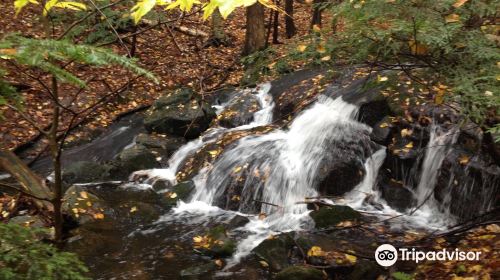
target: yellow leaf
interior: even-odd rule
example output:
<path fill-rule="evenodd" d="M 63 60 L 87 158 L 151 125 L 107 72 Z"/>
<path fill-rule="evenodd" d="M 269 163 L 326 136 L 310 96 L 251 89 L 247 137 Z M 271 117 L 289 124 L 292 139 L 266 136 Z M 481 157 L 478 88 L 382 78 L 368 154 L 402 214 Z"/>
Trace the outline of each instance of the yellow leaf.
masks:
<path fill-rule="evenodd" d="M 460 16 L 457 14 L 450 14 L 445 17 L 445 22 L 448 23 L 452 23 L 460 21 Z"/>
<path fill-rule="evenodd" d="M 331 56 L 327 55 L 329 56 L 325 56 L 321 58 L 321 61 L 327 61 L 331 60 Z"/>
<path fill-rule="evenodd" d="M 213 156 L 214 156 L 218 155 L 219 151 L 217 150 L 212 150 L 207 152 L 209 153 L 209 154 Z"/>
<path fill-rule="evenodd" d="M 0 55 L 15 55 L 17 52 L 18 51 L 14 48 L 9 48 L 7 49 L 0 49 Z"/>
<path fill-rule="evenodd" d="M 452 6 L 456 8 L 459 8 L 460 7 L 468 1 L 469 0 L 457 0 Z"/>
<path fill-rule="evenodd" d="M 171 193 L 169 193 L 168 196 L 169 198 L 174 199 L 177 197 L 177 193 L 173 192 Z"/>
<path fill-rule="evenodd" d="M 265 268 L 269 267 L 269 264 L 266 262 L 264 261 L 260 261 L 258 262 L 262 265 L 261 266 Z"/>
<path fill-rule="evenodd" d="M 325 53 L 326 51 L 326 50 L 323 44 L 322 44 L 318 45 L 318 46 L 316 50 L 318 53 Z"/>
<path fill-rule="evenodd" d="M 387 123 L 383 123 L 378 126 L 381 128 L 385 128 L 389 126 Z"/>
<path fill-rule="evenodd" d="M 414 147 L 413 142 L 408 143 L 406 146 L 405 144 L 405 148 L 406 148 L 410 149 Z"/>
<path fill-rule="evenodd" d="M 97 213 L 92 216 L 96 219 L 104 219 L 104 214 L 100 213 Z"/>
<path fill-rule="evenodd" d="M 307 46 L 305 45 L 299 45 L 298 47 L 297 45 L 297 50 L 300 52 L 304 52 L 306 50 Z"/>
<path fill-rule="evenodd" d="M 461 157 L 460 155 L 459 162 L 462 165 L 466 165 L 470 160 L 470 158 L 466 155 L 462 155 Z"/>
<path fill-rule="evenodd" d="M 314 24 L 312 28 L 314 32 L 320 32 L 321 31 L 321 27 L 317 24 Z"/>
<path fill-rule="evenodd" d="M 32 4 L 39 4 L 39 2 L 35 0 L 15 0 L 14 3 L 15 10 L 16 12 L 16 17 L 20 11 L 27 5 L 31 3 Z"/>
<path fill-rule="evenodd" d="M 407 128 L 403 129 L 402 128 L 401 133 L 400 131 L 402 137 L 411 136 L 413 132 L 411 129 L 405 129 Z"/>
<path fill-rule="evenodd" d="M 349 262 L 354 263 L 352 264 L 356 263 L 357 259 L 357 257 L 353 255 L 347 254 L 345 254 L 347 260 L 349 260 Z"/>
<path fill-rule="evenodd" d="M 388 77 L 382 76 L 378 76 L 377 79 L 378 82 L 383 82 L 388 81 Z"/>
<path fill-rule="evenodd" d="M 85 199 L 88 199 L 88 193 L 86 191 L 82 191 L 81 193 L 80 191 L 80 196 Z"/>
<path fill-rule="evenodd" d="M 318 257 L 325 256 L 326 254 L 323 250 L 322 252 L 322 248 L 318 246 L 313 246 L 308 250 L 307 255 L 310 257 Z"/>
<path fill-rule="evenodd" d="M 424 55 L 428 53 L 428 49 L 427 46 L 424 45 L 414 41 L 415 40 L 410 40 L 408 43 L 411 53 L 415 55 Z"/>
<path fill-rule="evenodd" d="M 134 206 L 130 209 L 130 213 L 133 213 L 137 211 L 137 208 L 138 207 Z"/>
<path fill-rule="evenodd" d="M 194 238 L 193 236 L 193 241 L 196 243 L 201 243 L 203 241 L 203 237 L 199 236 L 195 236 Z"/>
<path fill-rule="evenodd" d="M 214 261 L 215 263 L 218 267 L 222 267 L 223 265 L 223 261 L 221 259 L 217 259 Z"/>
<path fill-rule="evenodd" d="M 87 8 L 87 6 L 85 4 L 76 2 L 58 2 L 58 3 L 54 5 L 54 7 L 66 9 L 81 11 L 82 10 L 86 10 Z"/>
<path fill-rule="evenodd" d="M 151 11 L 156 4 L 156 0 L 140 0 L 136 5 L 132 7 L 131 11 L 131 15 L 134 20 L 135 24 L 137 24 L 145 15 Z"/>
<path fill-rule="evenodd" d="M 240 166 L 238 166 L 234 168 L 233 173 L 239 173 L 237 172 L 241 171 L 242 167 Z"/>

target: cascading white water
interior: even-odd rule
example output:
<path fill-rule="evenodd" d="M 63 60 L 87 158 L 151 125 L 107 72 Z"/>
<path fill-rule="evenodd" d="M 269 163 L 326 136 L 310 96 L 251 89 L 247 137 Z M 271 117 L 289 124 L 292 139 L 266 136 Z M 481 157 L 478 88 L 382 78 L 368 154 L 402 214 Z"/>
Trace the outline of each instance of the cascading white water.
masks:
<path fill-rule="evenodd" d="M 183 146 L 172 155 L 168 162 L 168 168 L 160 169 L 143 170 L 135 172 L 129 177 L 133 178 L 146 176 L 150 178 L 145 182 L 151 184 L 158 179 L 167 180 L 172 184 L 176 184 L 176 174 L 180 166 L 186 158 L 194 153 L 206 144 L 213 142 L 217 140 L 216 136 L 229 131 L 248 129 L 254 127 L 269 124 L 272 120 L 272 116 L 274 104 L 272 97 L 269 93 L 271 87 L 271 83 L 264 83 L 257 87 L 255 96 L 261 108 L 260 110 L 254 113 L 254 119 L 251 123 L 237 127 L 229 129 L 221 127 L 212 128 L 206 132 L 203 136 L 191 141 Z M 229 102 L 222 105 L 216 106 L 217 114 L 220 114 L 229 103 Z"/>

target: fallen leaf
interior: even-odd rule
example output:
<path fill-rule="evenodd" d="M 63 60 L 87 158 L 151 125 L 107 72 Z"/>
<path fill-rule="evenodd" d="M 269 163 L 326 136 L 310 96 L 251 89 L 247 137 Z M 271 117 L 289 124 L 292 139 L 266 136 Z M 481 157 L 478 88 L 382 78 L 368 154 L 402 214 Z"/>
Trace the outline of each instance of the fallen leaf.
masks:
<path fill-rule="evenodd" d="M 452 6 L 456 8 L 459 8 L 460 7 L 468 1 L 469 0 L 457 0 Z"/>
<path fill-rule="evenodd" d="M 137 211 L 137 208 L 138 207 L 134 206 L 130 209 L 130 213 L 133 213 Z"/>
<path fill-rule="evenodd" d="M 318 257 L 325 256 L 326 254 L 322 249 L 321 247 L 317 246 L 313 246 L 308 250 L 307 255 L 310 257 Z"/>
<path fill-rule="evenodd" d="M 445 18 L 446 23 L 452 23 L 460 21 L 460 16 L 457 14 L 449 14 L 451 15 L 447 15 Z"/>
<path fill-rule="evenodd" d="M 352 264 L 356 263 L 357 259 L 357 257 L 353 255 L 347 254 L 345 254 L 347 260 L 349 260 L 349 262 L 354 263 Z"/>
<path fill-rule="evenodd" d="M 461 157 L 460 155 L 459 162 L 462 165 L 466 165 L 470 160 L 470 158 L 466 155 L 462 155 Z"/>
<path fill-rule="evenodd" d="M 411 142 L 407 144 L 406 143 L 405 148 L 406 148 L 410 149 L 414 147 L 413 142 Z"/>
<path fill-rule="evenodd" d="M 259 263 L 260 263 L 262 267 L 267 268 L 269 267 L 269 264 L 267 262 L 263 261 L 259 261 Z"/>

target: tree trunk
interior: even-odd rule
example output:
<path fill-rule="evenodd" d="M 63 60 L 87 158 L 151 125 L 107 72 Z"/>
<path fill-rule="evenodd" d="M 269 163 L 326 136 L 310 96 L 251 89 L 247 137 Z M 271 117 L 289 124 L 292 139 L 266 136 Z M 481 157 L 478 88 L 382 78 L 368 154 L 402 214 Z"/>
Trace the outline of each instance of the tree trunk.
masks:
<path fill-rule="evenodd" d="M 279 44 L 278 38 L 279 34 L 279 12 L 276 10 L 270 12 L 274 13 L 273 30 L 273 44 Z M 279 6 L 280 2 L 279 0 L 276 1 L 276 6 Z"/>
<path fill-rule="evenodd" d="M 324 2 L 324 0 L 314 0 L 313 3 L 313 13 L 312 17 L 311 26 L 312 27 L 315 25 L 321 26 L 322 10 L 322 9 L 318 7 L 319 4 Z"/>
<path fill-rule="evenodd" d="M 61 154 L 61 150 L 59 145 L 63 145 L 63 143 L 59 143 L 57 134 L 59 126 L 60 108 L 58 103 L 59 95 L 57 78 L 53 75 L 52 80 L 52 90 L 53 98 L 52 102 L 53 110 L 52 123 L 51 128 L 47 137 L 49 142 L 50 154 L 52 158 L 54 173 L 53 191 L 54 195 L 53 200 L 54 211 L 53 214 L 55 233 L 55 242 L 61 247 L 63 240 L 63 227 L 62 202 L 63 194 L 62 177 Z"/>
<path fill-rule="evenodd" d="M 257 2 L 251 6 L 247 7 L 246 16 L 246 32 L 245 43 L 243 51 L 243 55 L 248 55 L 265 48 L 266 42 L 265 16 L 264 11 L 264 6 Z"/>
<path fill-rule="evenodd" d="M 294 10 L 293 5 L 293 0 L 285 0 L 285 14 L 286 12 L 285 19 L 285 26 L 286 34 L 287 38 L 291 38 L 295 35 L 297 31 L 294 23 L 293 14 Z"/>
<path fill-rule="evenodd" d="M 224 20 L 218 9 L 216 9 L 213 13 L 211 17 L 211 26 L 212 28 L 211 33 L 211 37 L 209 40 L 209 44 L 217 46 L 221 45 L 225 45 L 228 43 L 228 39 L 224 29 Z"/>

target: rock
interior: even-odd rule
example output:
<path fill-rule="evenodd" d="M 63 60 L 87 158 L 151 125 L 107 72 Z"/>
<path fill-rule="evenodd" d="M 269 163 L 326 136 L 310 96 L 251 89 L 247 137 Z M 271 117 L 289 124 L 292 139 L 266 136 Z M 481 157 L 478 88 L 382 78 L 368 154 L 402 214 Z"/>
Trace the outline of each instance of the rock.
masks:
<path fill-rule="evenodd" d="M 214 262 L 210 262 L 210 263 L 199 265 L 194 266 L 181 270 L 180 274 L 180 278 L 184 280 L 196 280 L 209 279 L 210 274 L 218 268 Z"/>
<path fill-rule="evenodd" d="M 118 156 L 117 160 L 113 162 L 114 167 L 111 172 L 113 177 L 117 177 L 123 179 L 127 178 L 131 173 L 135 171 L 147 169 L 160 168 L 161 166 L 153 153 L 142 145 L 136 145 L 128 149 L 123 150 Z"/>
<path fill-rule="evenodd" d="M 324 279 L 324 275 L 323 272 L 317 269 L 309 267 L 299 266 L 292 266 L 283 270 L 276 275 L 275 279 L 278 280 L 320 280 Z"/>
<path fill-rule="evenodd" d="M 488 158 L 488 154 L 471 154 L 465 149 L 457 147 L 449 153 L 443 161 L 437 180 L 434 196 L 438 202 L 442 203 L 450 212 L 461 220 L 467 220 L 476 217 L 489 210 L 494 208 L 499 204 L 500 198 L 500 167 L 494 163 L 492 159 Z"/>
<path fill-rule="evenodd" d="M 288 258 L 289 253 L 293 248 L 295 243 L 290 235 L 285 233 L 265 240 L 252 250 L 258 258 L 266 262 L 269 266 L 272 271 L 279 271 L 291 265 Z"/>
<path fill-rule="evenodd" d="M 370 135 L 371 140 L 379 144 L 384 145 L 388 145 L 390 140 L 391 130 L 391 125 L 390 127 L 391 122 L 390 117 L 386 116 L 381 120 L 373 125 L 372 127 L 372 131 Z"/>
<path fill-rule="evenodd" d="M 136 144 L 141 145 L 149 149 L 157 152 L 163 157 L 167 159 L 176 151 L 183 145 L 187 142 L 183 137 L 178 137 L 165 135 L 151 134 L 140 134 L 135 138 Z"/>
<path fill-rule="evenodd" d="M 158 180 L 156 180 L 152 185 L 153 190 L 157 192 L 163 191 L 168 189 L 172 187 L 172 185 L 169 181 L 160 179 Z"/>
<path fill-rule="evenodd" d="M 227 224 L 227 228 L 229 229 L 233 229 L 241 227 L 245 225 L 249 222 L 250 222 L 249 218 L 244 216 L 238 215 L 237 215 L 231 219 Z"/>
<path fill-rule="evenodd" d="M 189 180 L 190 181 L 185 181 L 178 184 L 169 189 L 169 191 L 165 193 L 165 204 L 169 207 L 174 207 L 180 199 L 181 200 L 186 201 L 189 197 L 191 193 L 195 188 L 195 185 L 193 181 Z"/>
<path fill-rule="evenodd" d="M 102 199 L 91 193 L 90 193 L 88 189 L 80 186 L 71 186 L 65 193 L 63 197 L 63 201 L 62 208 L 63 212 L 71 216 L 77 223 L 81 225 L 96 220 L 104 219 L 105 217 L 104 211 L 108 208 L 106 204 Z"/>
<path fill-rule="evenodd" d="M 39 216 L 23 215 L 21 216 L 16 216 L 10 219 L 9 222 L 10 223 L 32 228 L 43 228 L 45 227 L 45 223 Z"/>
<path fill-rule="evenodd" d="M 163 133 L 167 133 L 191 139 L 198 137 L 204 131 L 208 128 L 211 121 L 215 116 L 215 112 L 211 106 L 206 102 L 197 100 L 194 92 L 190 89 L 182 88 L 158 99 L 153 106 L 144 120 L 144 124 L 147 130 L 151 132 Z"/>
<path fill-rule="evenodd" d="M 382 183 L 379 187 L 383 198 L 387 203 L 391 207 L 401 212 L 403 212 L 408 209 L 414 206 L 416 202 L 414 198 L 413 192 L 404 186 L 399 182 L 392 180 L 388 181 L 390 182 Z"/>
<path fill-rule="evenodd" d="M 381 266 L 374 262 L 361 259 L 358 259 L 353 271 L 348 275 L 347 279 L 356 280 L 374 280 L 379 279 L 379 276 L 385 274 L 383 269 Z"/>
<path fill-rule="evenodd" d="M 314 220 L 316 228 L 326 228 L 334 226 L 343 221 L 355 221 L 361 219 L 361 214 L 348 206 L 335 205 L 335 206 L 324 207 L 310 213 L 311 218 Z"/>
<path fill-rule="evenodd" d="M 218 116 L 217 115 L 216 121 L 222 126 L 228 128 L 232 128 L 243 125 L 247 124 L 253 121 L 254 113 L 260 109 L 259 103 L 255 95 L 248 91 L 242 91 L 235 93 L 237 94 Z"/>
<path fill-rule="evenodd" d="M 373 127 L 378 123 L 388 116 L 392 114 L 392 112 L 387 102 L 386 98 L 379 94 L 379 100 L 374 100 L 370 102 L 367 102 L 360 106 L 358 117 L 358 121 L 359 121 Z"/>
<path fill-rule="evenodd" d="M 233 240 L 228 237 L 225 225 L 218 225 L 207 232 L 206 236 L 209 240 L 208 246 L 204 246 L 197 249 L 203 254 L 210 256 L 214 258 L 222 258 L 229 257 L 235 252 L 236 248 L 236 244 Z"/>
<path fill-rule="evenodd" d="M 105 181 L 110 179 L 110 171 L 114 168 L 110 165 L 97 163 L 96 162 L 80 161 L 72 164 L 65 168 L 63 172 L 63 181 L 69 184 L 80 183 L 85 183 L 94 182 Z"/>

